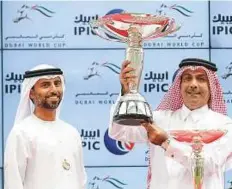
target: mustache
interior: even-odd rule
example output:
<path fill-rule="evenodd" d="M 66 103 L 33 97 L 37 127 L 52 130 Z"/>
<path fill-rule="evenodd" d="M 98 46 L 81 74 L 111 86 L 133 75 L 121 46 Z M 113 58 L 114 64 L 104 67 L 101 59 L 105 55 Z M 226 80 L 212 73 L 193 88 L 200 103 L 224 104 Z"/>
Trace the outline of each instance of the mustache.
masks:
<path fill-rule="evenodd" d="M 199 91 L 195 89 L 190 89 L 185 91 L 188 93 L 193 94 L 200 94 L 200 91 Z"/>
<path fill-rule="evenodd" d="M 60 98 L 61 96 L 61 94 L 57 92 L 53 92 L 45 96 L 45 98 L 56 97 Z"/>

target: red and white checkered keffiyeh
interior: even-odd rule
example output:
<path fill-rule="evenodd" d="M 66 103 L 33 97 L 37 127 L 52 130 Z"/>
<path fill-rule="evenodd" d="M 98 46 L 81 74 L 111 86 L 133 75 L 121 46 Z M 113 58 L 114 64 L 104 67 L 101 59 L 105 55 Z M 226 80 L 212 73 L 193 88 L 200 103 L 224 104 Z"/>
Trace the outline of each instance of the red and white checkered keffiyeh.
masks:
<path fill-rule="evenodd" d="M 209 82 L 210 93 L 211 95 L 210 97 L 209 108 L 214 111 L 225 115 L 227 114 L 226 107 L 226 105 L 223 98 L 223 93 L 222 88 L 219 82 L 219 80 L 215 72 L 212 71 L 202 66 L 185 66 L 181 68 L 180 68 L 172 85 L 167 92 L 161 102 L 158 106 L 156 110 L 170 110 L 175 111 L 181 108 L 183 104 L 183 101 L 180 90 L 181 81 L 181 77 L 184 71 L 188 69 L 194 70 L 198 69 L 202 69 L 206 72 Z M 149 189 L 152 176 L 151 170 L 150 157 L 150 153 L 148 153 L 149 157 L 148 177 L 147 178 L 147 188 Z"/>

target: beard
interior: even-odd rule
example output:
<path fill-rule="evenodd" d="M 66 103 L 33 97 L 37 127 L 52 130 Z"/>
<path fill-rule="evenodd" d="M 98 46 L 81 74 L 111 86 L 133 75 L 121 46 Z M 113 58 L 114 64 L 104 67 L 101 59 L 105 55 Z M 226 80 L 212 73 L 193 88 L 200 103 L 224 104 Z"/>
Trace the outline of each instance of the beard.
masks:
<path fill-rule="evenodd" d="M 51 109 L 52 110 L 57 109 L 60 103 L 61 99 L 60 99 L 56 101 L 51 101 L 47 100 L 43 101 L 42 106 L 43 108 L 47 109 Z"/>
<path fill-rule="evenodd" d="M 60 94 L 50 94 L 52 95 L 48 95 L 44 97 L 39 96 L 38 95 L 36 99 L 37 103 L 36 102 L 37 106 L 38 106 L 45 109 L 53 110 L 57 109 L 61 101 L 62 97 L 62 95 Z"/>

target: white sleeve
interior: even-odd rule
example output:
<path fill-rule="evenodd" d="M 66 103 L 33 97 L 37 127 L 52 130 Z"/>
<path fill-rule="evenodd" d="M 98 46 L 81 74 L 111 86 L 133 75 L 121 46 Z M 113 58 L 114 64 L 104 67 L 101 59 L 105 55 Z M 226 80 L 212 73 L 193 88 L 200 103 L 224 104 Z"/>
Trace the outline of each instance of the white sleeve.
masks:
<path fill-rule="evenodd" d="M 113 114 L 115 109 L 115 105 L 117 105 L 118 100 L 119 102 L 120 94 L 119 96 L 114 106 L 113 104 L 110 111 L 110 115 L 109 132 L 109 136 L 114 139 L 117 140 L 127 142 L 136 142 L 141 143 L 146 142 L 148 141 L 147 132 L 145 128 L 141 126 L 125 126 L 114 123 L 113 122 Z"/>
<path fill-rule="evenodd" d="M 226 125 L 230 129 L 222 138 L 217 141 L 216 141 L 211 144 L 206 145 L 206 146 L 204 150 L 205 154 L 205 158 L 207 161 L 207 163 L 208 167 L 214 170 L 215 169 L 224 167 L 225 168 L 224 170 L 232 168 L 232 163 L 231 159 L 232 151 L 232 123 Z M 214 165 L 213 167 L 211 166 Z"/>
<path fill-rule="evenodd" d="M 165 152 L 165 154 L 166 156 L 171 158 L 175 161 L 183 165 L 185 168 L 190 169 L 191 163 L 190 165 L 191 160 L 192 148 L 188 145 L 184 143 L 179 142 L 174 139 L 170 139 L 170 142 Z"/>
<path fill-rule="evenodd" d="M 17 130 L 13 128 L 9 135 L 7 140 L 6 142 L 6 146 L 4 156 L 4 183 L 4 188 L 7 189 L 23 189 L 25 175 L 27 164 L 27 160 L 29 155 L 28 150 L 29 152 L 28 144 L 25 138 L 22 134 L 22 133 Z"/>
<path fill-rule="evenodd" d="M 79 132 L 77 137 L 78 143 L 78 157 L 79 159 L 77 161 L 78 165 L 77 170 L 79 170 L 79 174 L 78 177 L 79 175 L 78 179 L 80 184 L 80 189 L 85 189 L 87 181 L 87 176 L 86 171 L 84 166 L 83 151 L 81 138 L 79 134 Z"/>

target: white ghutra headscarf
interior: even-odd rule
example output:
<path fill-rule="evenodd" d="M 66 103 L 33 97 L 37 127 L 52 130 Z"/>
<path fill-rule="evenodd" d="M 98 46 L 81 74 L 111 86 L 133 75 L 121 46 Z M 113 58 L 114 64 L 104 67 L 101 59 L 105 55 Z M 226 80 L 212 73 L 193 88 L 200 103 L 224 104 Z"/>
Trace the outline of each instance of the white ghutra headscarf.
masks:
<path fill-rule="evenodd" d="M 63 91 L 65 91 L 65 89 L 63 73 L 60 69 L 50 65 L 45 64 L 41 64 L 33 68 L 29 71 L 25 72 L 25 77 L 23 82 L 22 85 L 21 96 L 20 100 L 16 114 L 14 125 L 18 124 L 20 122 L 32 114 L 34 110 L 34 106 L 29 97 L 30 91 L 37 81 L 41 79 L 51 79 L 56 77 L 60 77 L 62 83 Z M 62 100 L 61 101 L 59 106 L 57 109 L 56 117 L 59 117 Z M 26 77 L 27 74 L 28 77 Z"/>

